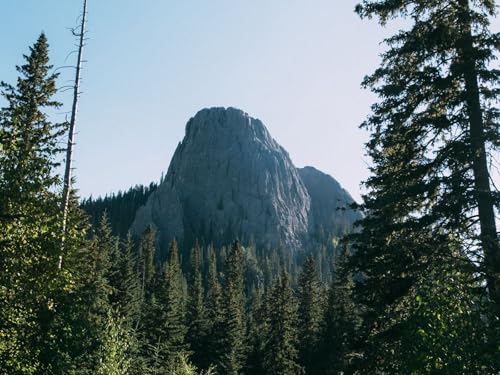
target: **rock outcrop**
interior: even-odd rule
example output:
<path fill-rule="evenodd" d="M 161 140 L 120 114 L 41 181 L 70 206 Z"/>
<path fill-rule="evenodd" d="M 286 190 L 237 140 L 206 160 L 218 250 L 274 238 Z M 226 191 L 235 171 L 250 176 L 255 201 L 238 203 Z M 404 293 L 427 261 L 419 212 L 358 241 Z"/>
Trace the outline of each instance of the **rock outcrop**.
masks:
<path fill-rule="evenodd" d="M 343 235 L 352 230 L 352 224 L 357 220 L 361 218 L 361 214 L 357 211 L 351 208 L 354 201 L 350 194 L 332 177 L 320 171 L 313 167 L 308 166 L 303 168 L 298 169 L 299 174 L 306 187 L 310 197 L 311 203 L 309 217 L 309 235 L 314 236 L 325 232 L 338 237 Z"/>
<path fill-rule="evenodd" d="M 231 108 L 212 108 L 200 110 L 187 124 L 185 137 L 176 149 L 164 181 L 150 197 L 146 205 L 138 210 L 132 229 L 135 234 L 139 234 L 150 224 L 156 228 L 160 242 L 164 244 L 174 238 L 182 245 L 191 246 L 196 239 L 204 243 L 212 243 L 216 246 L 226 245 L 237 237 L 243 242 L 252 243 L 260 247 L 272 247 L 283 246 L 294 250 L 307 243 L 311 230 L 332 228 L 345 218 L 339 216 L 335 206 L 340 202 L 353 201 L 334 179 L 312 168 L 296 169 L 286 151 L 272 138 L 262 122 L 237 109 Z"/>

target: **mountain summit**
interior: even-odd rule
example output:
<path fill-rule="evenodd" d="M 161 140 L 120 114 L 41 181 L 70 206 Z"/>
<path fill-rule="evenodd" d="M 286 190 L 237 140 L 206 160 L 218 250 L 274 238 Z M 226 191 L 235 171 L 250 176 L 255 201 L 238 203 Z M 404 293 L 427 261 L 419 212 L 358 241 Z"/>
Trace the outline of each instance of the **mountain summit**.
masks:
<path fill-rule="evenodd" d="M 287 152 L 271 136 L 262 122 L 235 108 L 212 108 L 201 110 L 187 122 L 185 137 L 176 149 L 164 181 L 150 197 L 145 205 L 138 210 L 131 230 L 139 235 L 150 223 L 156 228 L 160 242 L 164 244 L 174 238 L 183 245 L 190 246 L 197 240 L 217 246 L 226 245 L 237 237 L 244 243 L 253 243 L 260 247 L 272 247 L 285 246 L 295 250 L 309 242 L 312 233 L 319 229 L 331 232 L 339 231 L 339 224 L 350 226 L 357 216 L 336 211 L 337 206 L 344 208 L 353 201 L 349 194 L 332 178 L 310 167 L 298 170 L 293 164 Z"/>

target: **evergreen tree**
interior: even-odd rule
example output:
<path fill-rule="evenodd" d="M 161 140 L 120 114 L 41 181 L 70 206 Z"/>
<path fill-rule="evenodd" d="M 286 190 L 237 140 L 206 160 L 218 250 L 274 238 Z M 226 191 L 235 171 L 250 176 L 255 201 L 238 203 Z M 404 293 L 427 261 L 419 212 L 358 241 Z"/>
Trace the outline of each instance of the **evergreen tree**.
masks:
<path fill-rule="evenodd" d="M 207 336 L 208 325 L 206 317 L 206 310 L 204 304 L 204 294 L 201 271 L 201 250 L 197 242 L 192 250 L 190 262 L 191 263 L 188 296 L 189 298 L 188 303 L 187 316 L 188 326 L 187 339 L 190 349 L 193 353 L 191 358 L 195 366 L 205 369 L 209 364 L 207 356 L 205 352 Z"/>
<path fill-rule="evenodd" d="M 123 280 L 121 273 L 122 255 L 119 250 L 119 239 L 113 235 L 111 227 L 106 211 L 103 215 L 99 226 L 94 237 L 98 248 L 100 266 L 104 271 L 104 277 L 109 289 L 108 299 L 112 308 L 116 309 L 120 302 L 119 303 L 120 294 L 119 289 Z"/>
<path fill-rule="evenodd" d="M 348 367 L 350 359 L 349 356 L 353 355 L 354 341 L 357 336 L 357 327 L 359 323 L 358 313 L 352 297 L 353 281 L 347 265 L 348 254 L 346 246 L 336 254 L 335 263 L 335 270 L 331 284 L 328 293 L 328 300 L 324 315 L 324 325 L 322 334 L 321 351 L 321 365 L 323 374 L 330 374 L 349 373 Z"/>
<path fill-rule="evenodd" d="M 299 363 L 298 350 L 297 308 L 292 289 L 290 287 L 288 274 L 284 271 L 282 275 L 283 276 L 279 277 L 271 293 L 272 306 L 269 307 L 268 326 L 267 338 L 264 355 L 264 366 L 265 374 L 274 375 L 296 375 L 305 373 Z"/>
<path fill-rule="evenodd" d="M 217 270 L 216 255 L 212 247 L 208 247 L 208 253 L 209 261 L 207 278 L 208 280 L 207 291 L 205 300 L 206 312 L 208 327 L 207 325 L 208 335 L 206 345 L 207 355 L 209 363 L 216 363 L 217 358 L 221 348 L 223 315 L 222 300 L 222 292 Z"/>
<path fill-rule="evenodd" d="M 130 233 L 122 243 L 122 247 L 119 266 L 119 277 L 117 280 L 115 300 L 116 306 L 120 316 L 124 318 L 126 324 L 133 326 L 138 321 L 141 308 L 141 295 L 138 275 L 135 269 L 135 260 L 133 254 L 133 242 Z"/>
<path fill-rule="evenodd" d="M 246 335 L 246 345 L 248 349 L 248 352 L 245 369 L 244 373 L 250 375 L 261 375 L 264 371 L 262 360 L 264 354 L 265 344 L 265 333 L 267 329 L 267 306 L 270 302 L 268 296 L 264 294 L 260 288 L 254 288 L 251 293 L 251 297 L 247 314 Z"/>
<path fill-rule="evenodd" d="M 62 105 L 51 98 L 56 92 L 56 80 L 59 74 L 49 74 L 52 67 L 49 63 L 47 37 L 42 33 L 35 44 L 30 49 L 30 56 L 24 56 L 27 64 L 16 67 L 20 75 L 15 87 L 4 82 L 0 82 L 1 94 L 9 105 L 0 111 L 1 128 L 0 137 L 2 144 L 1 151 L 0 188 L 2 193 L 0 197 L 1 218 L 6 224 L 25 215 L 24 209 L 37 209 L 36 204 L 44 202 L 41 196 L 50 192 L 60 181 L 54 170 L 59 164 L 54 160 L 62 150 L 57 145 L 65 129 L 65 124 L 52 124 L 44 110 L 57 109 Z M 39 207 L 39 214 L 46 207 Z"/>
<path fill-rule="evenodd" d="M 183 295 L 182 286 L 182 275 L 180 267 L 178 250 L 176 242 L 174 239 L 170 245 L 168 261 L 163 268 L 163 282 L 160 288 L 157 299 L 159 311 L 156 317 L 157 325 L 149 328 L 156 332 L 155 341 L 150 342 L 153 346 L 156 342 L 160 347 L 161 359 L 167 364 L 173 357 L 186 352 L 187 348 L 185 340 L 186 335 L 186 331 Z"/>
<path fill-rule="evenodd" d="M 152 226 L 148 226 L 144 232 L 142 236 L 141 241 L 139 247 L 139 251 L 138 272 L 140 276 L 141 291 L 146 301 L 152 292 L 152 287 L 153 279 L 155 271 L 154 267 L 155 247 L 155 234 L 154 230 Z"/>
<path fill-rule="evenodd" d="M 382 99 L 372 107 L 373 113 L 362 126 L 372 133 L 366 148 L 373 162 L 363 206 L 366 215 L 360 222 L 360 231 L 352 236 L 354 251 L 349 265 L 360 276 L 355 282 L 355 299 L 363 308 L 363 337 L 368 346 L 364 352 L 363 366 L 377 372 L 418 372 L 423 370 L 411 358 L 431 356 L 441 345 L 440 340 L 451 341 L 456 333 L 452 330 L 439 330 L 436 322 L 431 323 L 432 330 L 424 329 L 427 335 L 440 338 L 433 346 L 413 345 L 414 336 L 408 334 L 406 323 L 419 321 L 420 307 L 414 304 L 415 298 L 428 288 L 438 290 L 442 282 L 455 291 L 457 275 L 450 279 L 442 278 L 443 274 L 461 275 L 465 292 L 448 296 L 455 302 L 436 298 L 434 308 L 449 317 L 462 315 L 450 306 L 463 306 L 469 300 L 481 300 L 481 293 L 472 282 L 474 275 L 484 275 L 493 313 L 486 307 L 482 312 L 484 320 L 475 320 L 476 336 L 480 338 L 484 321 L 491 324 L 490 350 L 498 351 L 500 304 L 500 253 L 493 208 L 498 205 L 500 197 L 490 186 L 487 154 L 498 148 L 499 143 L 497 98 L 499 71 L 489 67 L 497 52 L 499 35 L 493 35 L 489 30 L 489 18 L 495 14 L 495 2 L 462 0 L 442 1 L 365 1 L 357 6 L 357 12 L 363 17 L 376 17 L 383 24 L 397 17 L 405 19 L 405 28 L 386 40 L 388 48 L 382 57 L 382 65 L 363 82 Z M 432 371 L 452 371 L 457 366 L 473 369 L 458 348 L 452 350 L 440 355 L 445 363 L 426 361 Z M 488 361 L 480 354 L 484 349 L 479 340 L 469 351 L 477 354 L 477 362 L 488 366 Z M 382 358 L 390 342 L 395 354 L 390 361 Z M 395 349 L 408 347 L 410 343 L 422 353 Z M 467 316 L 467 321 L 478 315 L 472 313 Z M 405 305 L 406 314 L 398 314 Z M 467 294 L 475 289 L 477 296 Z M 416 331 L 423 327 L 418 325 L 412 328 Z"/>
<path fill-rule="evenodd" d="M 298 292 L 298 321 L 299 353 L 300 363 L 304 366 L 306 373 L 311 374 L 316 373 L 315 366 L 318 362 L 317 354 L 320 341 L 320 333 L 322 320 L 323 306 L 321 286 L 315 260 L 312 255 L 306 259 L 299 277 Z"/>
<path fill-rule="evenodd" d="M 72 282 L 70 274 L 57 272 L 61 236 L 59 196 L 53 192 L 59 187 L 59 178 L 55 171 L 60 150 L 58 143 L 65 129 L 65 124 L 52 124 L 45 112 L 59 108 L 61 104 L 51 99 L 56 92 L 57 74 L 50 74 L 52 67 L 49 63 L 47 40 L 43 32 L 25 57 L 26 63 L 16 68 L 20 75 L 15 86 L 0 83 L 1 94 L 8 105 L 0 110 L 0 342 L 0 371 L 11 374 L 51 371 L 52 366 L 58 359 L 53 357 L 58 351 L 55 347 L 59 345 L 50 333 L 61 298 Z"/>
<path fill-rule="evenodd" d="M 132 349 L 136 346 L 134 342 L 134 337 L 131 333 L 131 327 L 125 321 L 125 319 L 113 313 L 110 309 L 103 332 L 103 340 L 96 357 L 98 358 L 95 371 L 91 372 L 97 375 L 120 375 L 131 374 L 133 370 L 133 362 Z"/>
<path fill-rule="evenodd" d="M 243 273 L 243 251 L 238 241 L 235 241 L 228 255 L 226 263 L 225 281 L 223 295 L 223 319 L 220 329 L 222 334 L 220 351 L 217 363 L 217 368 L 220 373 L 226 375 L 236 375 L 240 373 L 244 363 L 245 350 L 244 343 L 245 330 L 244 323 L 244 306 L 245 300 L 244 296 Z"/>
<path fill-rule="evenodd" d="M 492 191 L 486 155 L 497 149 L 500 142 L 498 127 L 499 111 L 496 104 L 500 71 L 489 67 L 498 50 L 498 34 L 492 34 L 489 29 L 489 20 L 496 12 L 495 2 L 484 0 L 472 2 L 468 0 L 436 1 L 378 1 L 364 0 L 356 9 L 362 17 L 376 17 L 383 24 L 396 17 L 406 19 L 408 27 L 386 40 L 388 50 L 384 53 L 381 67 L 364 80 L 364 85 L 380 96 L 381 100 L 373 106 L 373 113 L 362 126 L 372 132 L 367 151 L 373 160 L 372 175 L 366 184 L 370 191 L 364 198 L 368 216 L 361 222 L 363 230 L 357 241 L 364 244 L 357 249 L 360 269 L 374 267 L 366 265 L 379 257 L 380 246 L 394 247 L 393 256 L 400 253 L 400 269 L 418 261 L 424 252 L 411 246 L 410 241 L 418 241 L 418 232 L 427 234 L 445 248 L 449 236 L 460 239 L 470 256 L 481 258 L 481 266 L 477 271 L 485 275 L 488 291 L 498 319 L 500 315 L 500 251 L 493 208 L 500 204 L 500 193 Z M 403 294 L 413 282 L 404 276 L 407 280 L 401 286 Z M 376 285 L 379 290 L 395 290 L 387 285 Z M 396 270 L 391 274 L 399 278 L 402 271 Z M 384 258 L 385 270 L 391 260 Z M 410 246 L 419 254 L 411 254 Z"/>

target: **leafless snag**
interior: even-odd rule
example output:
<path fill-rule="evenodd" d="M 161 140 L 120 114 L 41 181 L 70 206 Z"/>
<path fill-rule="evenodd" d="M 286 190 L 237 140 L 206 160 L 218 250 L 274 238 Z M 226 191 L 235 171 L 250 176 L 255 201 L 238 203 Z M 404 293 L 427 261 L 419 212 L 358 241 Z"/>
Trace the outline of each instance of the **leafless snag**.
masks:
<path fill-rule="evenodd" d="M 87 8 L 87 0 L 83 0 L 83 10 L 78 34 L 73 28 L 71 31 L 74 36 L 79 38 L 78 51 L 75 79 L 73 90 L 74 90 L 73 99 L 69 129 L 66 153 L 65 172 L 64 178 L 62 207 L 63 213 L 63 234 L 61 246 L 61 252 L 59 257 L 58 268 L 61 270 L 65 245 L 65 240 L 67 233 L 67 223 L 72 181 L 72 164 L 73 148 L 75 144 L 75 136 L 76 118 L 80 93 L 81 69 L 83 58 L 83 49 L 85 41 Z"/>

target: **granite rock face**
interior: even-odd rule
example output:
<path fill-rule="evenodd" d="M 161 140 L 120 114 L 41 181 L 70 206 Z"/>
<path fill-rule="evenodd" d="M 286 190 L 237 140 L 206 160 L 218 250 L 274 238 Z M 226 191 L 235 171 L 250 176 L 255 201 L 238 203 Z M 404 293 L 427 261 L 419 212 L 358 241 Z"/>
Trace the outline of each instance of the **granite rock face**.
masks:
<path fill-rule="evenodd" d="M 298 169 L 299 174 L 308 191 L 311 201 L 309 220 L 309 235 L 315 235 L 321 232 L 327 232 L 332 235 L 341 236 L 352 230 L 353 223 L 361 218 L 361 214 L 350 207 L 354 202 L 350 194 L 332 177 L 312 167 L 308 166 L 303 168 Z"/>
<path fill-rule="evenodd" d="M 310 227 L 311 197 L 298 171 L 294 166 L 287 152 L 272 138 L 262 122 L 237 109 L 231 108 L 213 108 L 200 110 L 187 124 L 185 137 L 176 149 L 165 179 L 156 192 L 151 195 L 146 205 L 138 210 L 132 229 L 135 234 L 140 234 L 150 223 L 155 227 L 163 244 L 175 237 L 181 245 L 191 246 L 196 239 L 204 243 L 212 243 L 216 246 L 226 245 L 237 237 L 243 242 L 251 242 L 258 246 L 269 247 L 285 246 L 294 249 L 298 248 L 306 241 Z"/>

